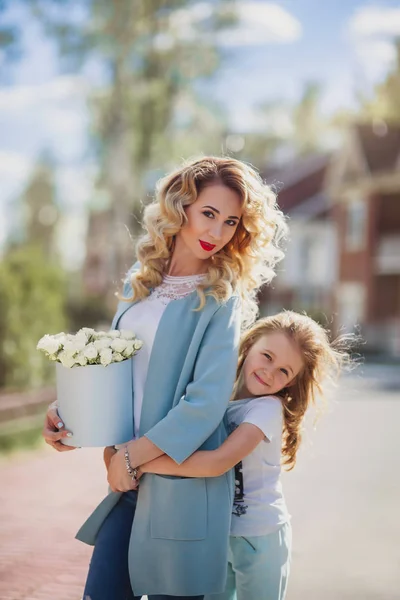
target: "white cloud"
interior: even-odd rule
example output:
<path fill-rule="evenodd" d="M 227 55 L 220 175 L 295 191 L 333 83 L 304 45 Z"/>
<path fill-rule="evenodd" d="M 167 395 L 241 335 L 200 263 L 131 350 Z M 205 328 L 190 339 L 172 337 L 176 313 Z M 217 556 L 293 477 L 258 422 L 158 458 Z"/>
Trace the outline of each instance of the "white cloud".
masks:
<path fill-rule="evenodd" d="M 214 6 L 209 2 L 202 2 L 188 8 L 176 10 L 171 13 L 169 20 L 169 31 L 165 31 L 156 37 L 155 44 L 160 49 L 168 50 L 174 45 L 175 41 L 183 42 L 204 41 L 216 42 L 219 46 L 230 47 L 263 45 L 273 43 L 291 43 L 299 39 L 302 34 L 302 27 L 300 22 L 286 9 L 274 2 L 262 2 L 248 1 L 238 3 L 235 8 L 238 22 L 231 27 L 223 29 L 210 36 L 201 32 L 198 27 L 212 15 Z"/>
<path fill-rule="evenodd" d="M 350 35 L 355 38 L 360 38 L 382 36 L 395 36 L 400 34 L 400 8 L 396 8 L 379 6 L 367 6 L 358 8 L 349 23 L 348 28 Z"/>
<path fill-rule="evenodd" d="M 382 75 L 386 73 L 395 62 L 396 58 L 396 50 L 394 44 L 385 40 L 374 40 L 359 41 L 355 46 L 355 53 L 365 72 L 373 79 L 377 79 Z"/>
<path fill-rule="evenodd" d="M 86 103 L 87 85 L 80 77 L 58 77 L 46 83 L 27 86 L 0 87 L 0 118 L 3 130 L 3 145 L 10 141 L 24 147 L 24 151 L 34 156 L 39 154 L 45 148 L 50 149 L 60 161 L 72 161 L 83 152 L 87 143 L 87 135 L 88 111 Z"/>
<path fill-rule="evenodd" d="M 32 167 L 32 161 L 30 158 L 15 152 L 9 152 L 0 150 L 0 176 L 3 185 L 4 178 L 12 180 L 19 179 L 25 180 Z"/>
<path fill-rule="evenodd" d="M 4 86 L 0 88 L 0 111 L 15 113 L 33 109 L 55 103 L 69 103 L 72 101 L 81 100 L 85 95 L 87 91 L 87 85 L 82 77 L 72 76 L 62 76 L 42 84 L 32 85 Z"/>
<path fill-rule="evenodd" d="M 300 22 L 290 13 L 284 8 L 275 3 L 265 2 L 242 2 L 237 7 L 239 22 L 237 26 L 219 33 L 218 38 L 221 45 L 228 46 L 261 45 L 272 43 L 291 43 L 299 39 L 302 34 L 302 27 Z"/>
<path fill-rule="evenodd" d="M 368 5 L 357 9 L 347 24 L 346 32 L 353 46 L 355 57 L 367 77 L 372 81 L 382 78 L 395 63 L 396 57 L 396 52 L 393 41 L 395 37 L 400 35 L 400 8 Z"/>

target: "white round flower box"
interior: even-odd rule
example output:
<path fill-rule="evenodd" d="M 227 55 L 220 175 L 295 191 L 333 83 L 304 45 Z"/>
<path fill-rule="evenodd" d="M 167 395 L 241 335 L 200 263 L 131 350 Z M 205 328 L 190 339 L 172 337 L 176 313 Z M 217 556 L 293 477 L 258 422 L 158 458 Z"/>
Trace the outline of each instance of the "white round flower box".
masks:
<path fill-rule="evenodd" d="M 106 366 L 98 365 L 75 366 L 71 368 L 64 367 L 61 363 L 56 362 L 58 412 L 65 425 L 66 429 L 72 432 L 72 437 L 62 439 L 62 443 L 76 447 L 101 447 L 125 443 L 133 438 L 133 399 L 132 358 Z"/>

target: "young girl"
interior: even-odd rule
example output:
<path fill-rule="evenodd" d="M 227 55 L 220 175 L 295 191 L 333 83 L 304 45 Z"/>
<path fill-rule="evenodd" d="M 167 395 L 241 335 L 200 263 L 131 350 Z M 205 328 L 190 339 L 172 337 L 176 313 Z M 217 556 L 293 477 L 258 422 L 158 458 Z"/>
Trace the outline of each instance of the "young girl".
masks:
<path fill-rule="evenodd" d="M 330 344 L 326 331 L 311 318 L 287 310 L 274 316 L 258 320 L 244 335 L 241 341 L 236 381 L 232 399 L 226 413 L 229 436 L 218 449 L 210 451 L 198 451 L 179 466 L 166 455 L 141 466 L 141 472 L 188 477 L 217 477 L 235 466 L 235 491 L 229 548 L 228 582 L 225 593 L 206 598 L 217 600 L 232 600 L 237 593 L 237 600 L 281 600 L 285 597 L 290 566 L 291 540 L 290 518 L 283 495 L 280 478 L 282 462 L 289 470 L 295 466 L 297 453 L 300 444 L 303 419 L 309 406 L 315 402 L 317 393 L 322 396 L 321 384 L 326 377 L 337 373 L 348 358 L 343 338 Z"/>

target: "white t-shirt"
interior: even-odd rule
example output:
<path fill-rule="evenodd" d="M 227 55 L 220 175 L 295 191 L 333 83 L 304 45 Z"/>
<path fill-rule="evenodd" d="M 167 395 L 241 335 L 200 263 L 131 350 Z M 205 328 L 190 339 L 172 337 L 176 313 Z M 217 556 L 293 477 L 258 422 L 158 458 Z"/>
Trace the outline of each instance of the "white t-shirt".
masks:
<path fill-rule="evenodd" d="M 283 495 L 280 477 L 281 471 L 281 457 L 283 418 L 283 412 L 280 400 L 272 396 L 230 401 L 227 411 L 228 428 L 230 434 L 242 423 L 250 423 L 257 426 L 263 432 L 265 437 L 252 452 L 235 467 L 235 495 L 232 518 L 231 535 L 236 536 L 257 536 L 266 535 L 273 532 L 290 519 Z"/>
<path fill-rule="evenodd" d="M 169 302 L 182 298 L 194 291 L 205 275 L 197 275 L 180 277 L 165 275 L 162 284 L 154 289 L 148 297 L 129 308 L 122 316 L 118 325 L 118 329 L 125 329 L 133 331 L 138 338 L 144 342 L 141 349 L 133 359 L 133 377 L 135 438 L 139 438 L 139 431 L 143 398 L 144 390 L 151 353 L 157 329 L 164 311 Z"/>

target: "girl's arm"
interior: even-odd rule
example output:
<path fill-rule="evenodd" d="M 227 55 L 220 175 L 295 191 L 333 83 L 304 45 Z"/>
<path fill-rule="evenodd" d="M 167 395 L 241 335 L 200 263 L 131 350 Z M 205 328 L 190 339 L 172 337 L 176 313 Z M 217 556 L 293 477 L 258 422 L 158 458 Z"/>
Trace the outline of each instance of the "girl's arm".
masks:
<path fill-rule="evenodd" d="M 127 444 L 131 467 L 136 468 L 165 454 L 169 456 L 177 463 L 182 463 L 207 440 L 222 420 L 229 401 L 235 377 L 240 333 L 240 299 L 233 296 L 224 304 L 219 306 L 212 317 L 206 329 L 197 356 L 192 380 L 187 386 L 185 395 L 174 408 L 142 437 Z M 124 450 L 119 450 L 112 459 L 108 471 L 108 482 L 112 491 L 126 491 L 133 488 L 125 467 Z"/>
<path fill-rule="evenodd" d="M 214 477 L 222 475 L 233 467 L 245 457 L 250 454 L 265 437 L 262 431 L 255 425 L 248 423 L 243 423 L 232 433 L 218 449 L 209 451 L 198 451 L 193 454 L 180 465 L 168 456 L 164 455 L 141 466 L 140 471 L 144 473 L 150 473 L 166 475 L 193 477 Z"/>

